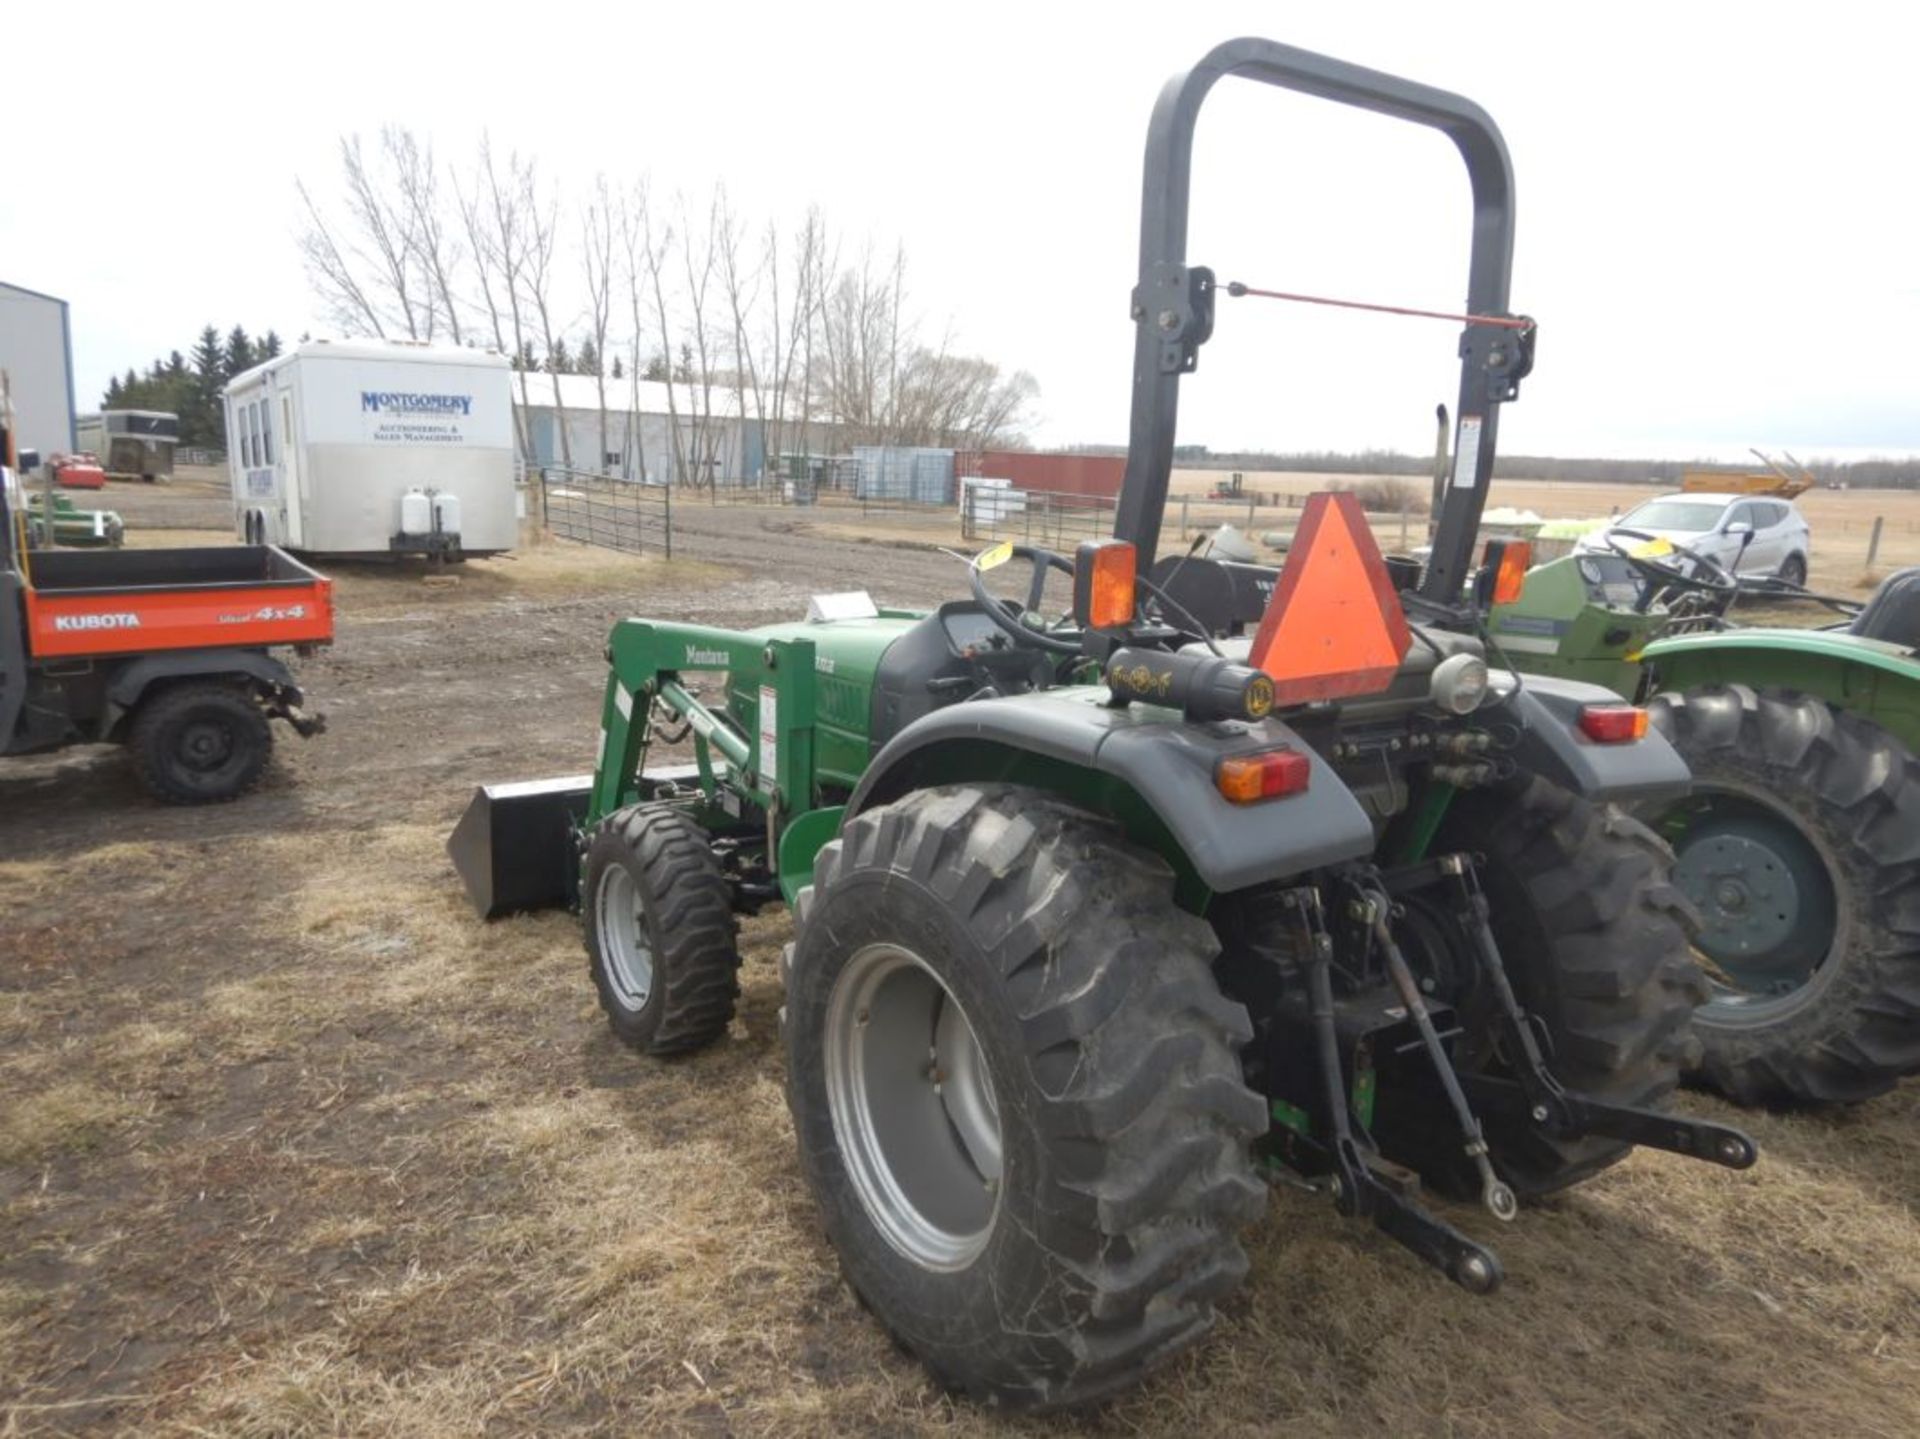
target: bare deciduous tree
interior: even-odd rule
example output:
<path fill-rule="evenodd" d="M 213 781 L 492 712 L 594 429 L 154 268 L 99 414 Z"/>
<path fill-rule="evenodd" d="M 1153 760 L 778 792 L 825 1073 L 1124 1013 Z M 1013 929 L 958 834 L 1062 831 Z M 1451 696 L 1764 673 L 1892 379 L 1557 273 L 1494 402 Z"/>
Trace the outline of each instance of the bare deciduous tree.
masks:
<path fill-rule="evenodd" d="M 557 334 L 553 321 L 554 255 L 558 237 L 558 199 L 542 196 L 534 161 L 528 160 L 518 168 L 519 201 L 525 220 L 525 242 L 520 276 L 526 299 L 540 322 L 542 342 L 550 359 L 555 356 Z M 562 463 L 566 469 L 574 468 L 568 420 L 558 365 L 550 363 L 553 403 Z"/>
<path fill-rule="evenodd" d="M 592 469 L 597 473 L 605 467 L 609 450 L 609 429 L 605 371 L 612 306 L 613 232 L 613 203 L 604 174 L 596 176 L 596 191 L 583 212 L 582 252 L 588 299 L 588 317 L 592 342 L 599 361 L 594 368 L 598 398 L 598 451 Z"/>
<path fill-rule="evenodd" d="M 644 267 L 654 303 L 654 315 L 660 340 L 661 354 L 668 357 L 667 389 L 670 447 L 672 466 L 671 483 L 685 483 L 688 478 L 687 457 L 680 424 L 677 392 L 680 388 L 671 365 L 671 357 L 675 354 L 673 328 L 669 317 L 663 277 L 663 271 L 674 237 L 671 226 L 656 237 L 648 187 L 643 180 L 636 193 L 636 202 L 629 217 L 632 228 L 628 242 L 630 253 L 637 253 Z M 636 333 L 639 283 L 635 276 Z"/>
<path fill-rule="evenodd" d="M 300 243 L 311 281 L 336 320 L 351 328 L 365 326 L 384 339 L 393 331 L 412 339 L 431 338 L 435 310 L 420 292 L 416 226 L 395 179 L 370 167 L 358 134 L 340 137 L 339 148 L 344 188 L 342 217 L 330 217 L 302 182 L 295 183 L 307 217 Z M 396 131 L 383 132 L 389 158 L 396 151 Z"/>
<path fill-rule="evenodd" d="M 520 166 L 517 158 L 510 157 L 508 178 L 503 184 L 488 137 L 482 135 L 471 197 L 455 192 L 497 349 L 518 358 L 525 353 L 526 341 L 519 304 L 523 228 L 514 179 Z M 526 368 L 518 366 L 519 404 L 515 409 L 516 432 L 523 464 L 530 468 L 537 462 L 528 420 L 529 402 Z"/>
<path fill-rule="evenodd" d="M 315 293 L 348 333 L 467 343 L 481 333 L 515 361 L 516 438 L 523 461 L 535 463 L 530 373 L 548 370 L 562 463 L 575 464 L 562 379 L 570 349 L 595 357 L 600 468 L 612 448 L 606 360 L 624 346 L 633 359 L 621 470 L 647 478 L 647 453 L 641 386 L 664 379 L 669 482 L 714 487 L 722 479 L 747 479 L 755 427 L 762 464 L 774 468 L 791 445 L 810 453 L 824 425 L 832 445 L 909 444 L 974 447 L 1011 441 L 1038 390 L 1031 377 L 955 351 L 950 334 L 927 344 L 910 309 L 904 249 L 881 262 L 870 245 L 846 265 L 817 206 L 788 231 L 771 222 L 756 234 L 719 186 L 699 209 L 681 195 L 672 222 L 662 223 L 643 180 L 621 195 L 599 176 L 579 212 L 577 265 L 560 235 L 561 198 L 518 153 L 501 163 L 483 135 L 469 183 L 442 168 L 431 145 L 404 128 L 388 127 L 375 154 L 350 135 L 339 142 L 343 188 L 331 208 L 304 185 L 297 186 L 306 218 L 300 241 Z M 730 397 L 732 428 L 715 414 Z M 573 332 L 582 315 L 588 333 L 575 347 Z"/>
<path fill-rule="evenodd" d="M 722 190 L 717 196 L 713 240 L 731 323 L 730 341 L 733 359 L 731 371 L 735 415 L 744 431 L 747 416 L 752 412 L 761 435 L 763 472 L 768 457 L 764 451 L 767 429 L 767 415 L 759 367 L 754 352 L 748 319 L 758 304 L 762 265 L 747 270 L 740 255 L 745 234 Z M 740 465 L 744 471 L 745 457 L 743 452 Z M 751 412 L 747 401 L 750 393 L 752 398 Z M 742 474 L 740 478 L 761 478 Z"/>
<path fill-rule="evenodd" d="M 411 131 L 399 126 L 383 129 L 383 141 L 410 224 L 415 256 L 428 295 L 429 329 L 426 338 L 432 338 L 432 317 L 437 314 L 455 345 L 467 343 L 456 293 L 456 276 L 463 260 L 456 232 L 451 228 L 440 197 L 440 171 L 430 143 L 423 144 Z"/>
<path fill-rule="evenodd" d="M 686 284 L 685 299 L 690 340 L 683 339 L 683 350 L 691 350 L 689 393 L 694 425 L 693 452 L 697 472 L 695 481 L 717 489 L 718 465 L 713 425 L 714 337 L 709 320 L 709 295 L 716 267 L 716 226 L 722 200 L 717 189 L 710 198 L 705 223 L 697 238 L 684 194 L 680 198 L 681 224 L 681 252 Z"/>

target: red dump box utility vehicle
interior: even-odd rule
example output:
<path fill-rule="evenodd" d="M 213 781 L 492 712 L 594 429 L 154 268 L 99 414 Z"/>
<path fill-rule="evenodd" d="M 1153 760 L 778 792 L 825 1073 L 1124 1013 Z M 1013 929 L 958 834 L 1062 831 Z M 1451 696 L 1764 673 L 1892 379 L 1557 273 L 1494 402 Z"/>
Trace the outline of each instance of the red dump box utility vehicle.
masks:
<path fill-rule="evenodd" d="M 28 549 L 12 467 L 0 471 L 0 755 L 40 752 L 79 743 L 126 743 L 144 784 L 162 801 L 191 804 L 233 799 L 258 781 L 271 755 L 273 717 L 287 720 L 303 736 L 319 731 L 321 720 L 301 713 L 304 697 L 285 664 L 269 652 L 275 646 L 309 647 L 331 642 L 333 626 L 331 582 L 272 546 L 96 551 Z"/>

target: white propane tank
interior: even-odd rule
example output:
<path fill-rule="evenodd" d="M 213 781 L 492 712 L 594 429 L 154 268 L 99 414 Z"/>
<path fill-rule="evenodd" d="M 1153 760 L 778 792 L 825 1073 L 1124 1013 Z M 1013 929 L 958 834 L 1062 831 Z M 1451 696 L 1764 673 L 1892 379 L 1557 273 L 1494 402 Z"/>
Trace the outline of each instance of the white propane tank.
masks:
<path fill-rule="evenodd" d="M 420 489 L 412 489 L 403 495 L 400 502 L 400 534 L 412 536 L 429 534 L 432 527 L 432 508 L 429 496 Z"/>
<path fill-rule="evenodd" d="M 461 531 L 461 513 L 459 496 L 451 493 L 439 493 L 432 498 L 433 512 L 438 521 L 438 531 L 443 535 L 458 536 Z"/>

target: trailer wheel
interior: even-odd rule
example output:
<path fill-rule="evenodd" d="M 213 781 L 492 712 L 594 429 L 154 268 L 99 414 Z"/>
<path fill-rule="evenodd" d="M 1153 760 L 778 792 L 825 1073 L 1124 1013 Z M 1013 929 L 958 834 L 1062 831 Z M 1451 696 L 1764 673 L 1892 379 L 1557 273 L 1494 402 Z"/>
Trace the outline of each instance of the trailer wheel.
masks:
<path fill-rule="evenodd" d="M 230 801 L 252 789 L 264 772 L 272 751 L 272 735 L 268 718 L 245 685 L 224 681 L 174 684 L 144 697 L 135 711 L 128 740 L 136 768 L 145 787 L 160 801 L 178 804 L 200 804 Z"/>
<path fill-rule="evenodd" d="M 641 803 L 613 813 L 596 829 L 585 859 L 582 892 L 590 973 L 613 1032 L 626 1046 L 653 1056 L 667 1056 L 703 1048 L 724 1033 L 734 1014 L 739 959 L 731 890 L 703 829 L 678 810 Z"/>
<path fill-rule="evenodd" d="M 797 903 L 798 938 L 786 955 L 788 1088 L 802 1166 L 850 1285 L 877 1318 L 947 1386 L 1012 1409 L 1061 1408 L 1103 1400 L 1204 1335 L 1248 1268 L 1235 1232 L 1264 1209 L 1248 1146 L 1267 1126 L 1266 1104 L 1244 1084 L 1237 1052 L 1253 1033 L 1245 1008 L 1223 997 L 1209 969 L 1217 945 L 1206 923 L 1174 907 L 1171 872 L 1158 858 L 1126 846 L 1109 825 L 1042 794 L 1006 786 L 928 789 L 858 815 L 818 856 L 813 883 Z"/>
<path fill-rule="evenodd" d="M 1705 982 L 1689 954 L 1690 913 L 1668 877 L 1672 854 L 1646 826 L 1612 806 L 1596 806 L 1535 775 L 1512 784 L 1462 793 L 1454 800 L 1433 850 L 1475 851 L 1486 857 L 1480 876 L 1490 905 L 1490 925 L 1519 1001 L 1545 1027 L 1548 1067 L 1565 1088 L 1610 1102 L 1660 1108 L 1676 1087 L 1694 1048 L 1688 1032 L 1692 1012 L 1705 994 Z M 1625 1156 L 1631 1147 L 1608 1138 L 1558 1139 L 1529 1123 L 1482 1117 L 1495 1165 L 1521 1198 L 1536 1198 L 1577 1184 Z M 1470 1071 L 1499 1069 L 1503 1063 L 1493 1045 L 1494 1011 L 1488 997 L 1469 988 L 1460 1013 L 1465 1029 L 1457 1062 Z M 1433 1176 L 1438 1187 L 1471 1195 L 1479 1184 L 1464 1161 L 1458 1171 Z"/>
<path fill-rule="evenodd" d="M 1920 757 L 1874 723 L 1798 693 L 1727 685 L 1657 696 L 1650 706 L 1654 721 L 1675 743 L 1695 776 L 1692 794 L 1648 817 L 1677 850 L 1676 882 L 1702 912 L 1704 923 L 1696 943 L 1712 989 L 1693 1026 L 1703 1045 L 1700 1078 L 1738 1102 L 1852 1103 L 1881 1093 L 1920 1069 Z"/>

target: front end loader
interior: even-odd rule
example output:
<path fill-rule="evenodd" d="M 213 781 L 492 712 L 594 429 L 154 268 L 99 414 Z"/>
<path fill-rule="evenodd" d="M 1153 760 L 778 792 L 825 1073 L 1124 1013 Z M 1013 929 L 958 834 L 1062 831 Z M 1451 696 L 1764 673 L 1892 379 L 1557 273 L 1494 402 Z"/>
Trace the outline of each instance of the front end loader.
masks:
<path fill-rule="evenodd" d="M 1203 1335 L 1248 1268 L 1238 1232 L 1264 1210 L 1267 1179 L 1314 1189 L 1472 1292 L 1493 1291 L 1503 1274 L 1494 1251 L 1428 1206 L 1423 1188 L 1471 1201 L 1495 1223 L 1648 1145 L 1740 1169 L 1755 1149 L 1738 1131 L 1668 1112 L 1701 985 L 1660 841 L 1614 806 L 1685 793 L 1687 769 L 1642 712 L 1595 685 L 1494 671 L 1481 636 L 1487 599 L 1468 585 L 1499 418 L 1532 363 L 1533 324 L 1507 312 L 1514 201 L 1505 143 L 1484 111 L 1457 96 L 1267 41 L 1233 40 L 1167 85 L 1147 138 L 1129 460 L 1113 537 L 1067 554 L 997 545 L 968 566 L 971 594 L 927 612 L 882 611 L 860 597 L 823 596 L 807 620 L 739 632 L 635 619 L 615 624 L 596 771 L 576 780 L 480 791 L 449 846 L 483 913 L 562 901 L 580 909 L 593 978 L 615 1033 L 644 1054 L 682 1054 L 723 1035 L 736 997 L 736 914 L 784 900 L 796 927 L 780 961 L 788 1094 L 802 1169 L 849 1280 L 876 1317 L 947 1385 L 1010 1408 L 1076 1407 L 1114 1394 Z M 1218 286 L 1185 256 L 1190 146 L 1202 99 L 1223 76 L 1272 84 L 1440 129 L 1465 160 L 1475 206 L 1457 453 L 1425 575 L 1383 561 L 1351 496 L 1314 496 L 1284 569 L 1244 634 L 1215 638 L 1153 565 L 1170 476 L 1179 386 L 1213 327 Z M 691 764 L 649 766 L 668 741 L 690 746 Z"/>

